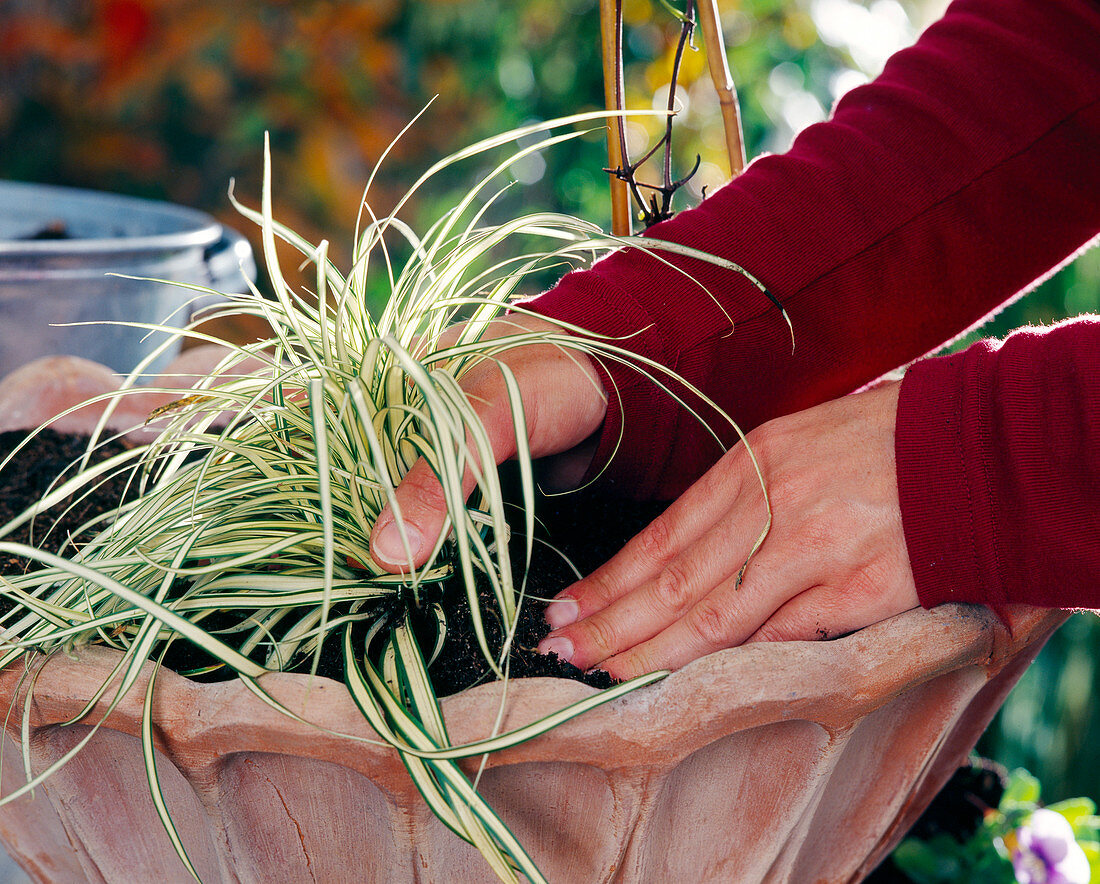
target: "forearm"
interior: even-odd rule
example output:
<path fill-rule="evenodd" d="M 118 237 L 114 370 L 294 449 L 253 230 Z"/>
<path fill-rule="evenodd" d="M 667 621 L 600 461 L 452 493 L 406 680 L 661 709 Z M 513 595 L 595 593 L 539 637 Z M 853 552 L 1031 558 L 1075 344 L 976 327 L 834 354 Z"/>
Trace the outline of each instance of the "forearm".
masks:
<path fill-rule="evenodd" d="M 743 175 L 697 207 L 651 229 L 650 236 L 689 244 L 737 262 L 764 281 L 786 307 L 795 328 L 795 352 L 780 315 L 758 290 L 737 275 L 697 261 L 673 259 L 708 291 L 634 249 L 618 252 L 588 271 L 574 274 L 531 304 L 538 312 L 607 334 L 623 336 L 625 346 L 676 370 L 718 402 L 744 429 L 850 391 L 895 367 L 915 359 L 968 328 L 1094 237 L 1100 225 L 1100 8 L 1091 0 L 958 0 L 915 46 L 896 55 L 876 82 L 850 92 L 837 106 L 832 120 L 804 131 L 787 154 L 759 159 Z M 637 496 L 675 496 L 720 453 L 689 416 L 626 369 L 607 368 L 613 391 L 598 458 L 605 458 L 623 433 L 613 473 L 628 478 Z"/>

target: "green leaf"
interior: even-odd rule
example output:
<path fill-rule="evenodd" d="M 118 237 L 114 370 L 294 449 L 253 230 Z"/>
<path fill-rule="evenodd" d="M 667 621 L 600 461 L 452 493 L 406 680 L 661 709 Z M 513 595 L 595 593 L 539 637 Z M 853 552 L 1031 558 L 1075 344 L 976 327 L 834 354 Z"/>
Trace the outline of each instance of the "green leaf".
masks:
<path fill-rule="evenodd" d="M 1039 803 L 1041 787 L 1038 779 L 1023 768 L 1017 768 L 1009 774 L 1005 791 L 1002 796 L 999 807 L 1004 812 L 1018 809 L 1022 806 L 1034 807 Z"/>
<path fill-rule="evenodd" d="M 161 656 L 149 678 L 143 704 L 141 737 L 143 760 L 149 789 L 158 816 L 172 844 L 174 850 L 194 880 L 202 882 L 189 857 L 167 806 L 162 790 L 156 765 L 152 723 L 153 697 L 157 673 L 164 655 L 162 651 Z M 169 646 L 166 642 L 164 650 Z"/>
<path fill-rule="evenodd" d="M 928 843 L 914 838 L 909 838 L 902 841 L 892 854 L 895 864 L 917 884 L 949 884 L 960 880 L 961 867 L 956 856 L 956 846 L 937 844 Z"/>
<path fill-rule="evenodd" d="M 1089 884 L 1100 884 L 1100 842 L 1092 840 L 1078 842 L 1081 846 L 1089 863 L 1090 871 L 1090 875 Z"/>
<path fill-rule="evenodd" d="M 1088 797 L 1081 797 L 1068 799 L 1049 805 L 1048 809 L 1056 812 L 1065 817 L 1078 837 L 1084 834 L 1091 834 L 1096 828 L 1096 803 Z"/>

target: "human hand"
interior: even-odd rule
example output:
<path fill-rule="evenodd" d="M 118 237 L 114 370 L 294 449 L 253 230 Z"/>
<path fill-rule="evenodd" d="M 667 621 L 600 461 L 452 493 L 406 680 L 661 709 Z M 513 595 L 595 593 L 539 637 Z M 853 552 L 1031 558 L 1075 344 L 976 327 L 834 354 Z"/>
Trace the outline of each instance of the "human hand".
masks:
<path fill-rule="evenodd" d="M 557 482 L 569 486 L 580 480 L 591 459 L 577 448 L 599 428 L 605 416 L 607 400 L 591 359 L 582 352 L 551 344 L 521 344 L 498 355 L 496 359 L 508 365 L 519 384 L 532 457 L 559 455 Z M 415 567 L 423 566 L 444 525 L 446 509 L 442 489 L 427 462 L 420 458 L 394 491 Z M 517 449 L 514 426 L 502 375 L 494 360 L 485 360 L 461 377 L 462 386 L 484 426 L 498 464 L 515 455 Z M 382 568 L 394 573 L 410 570 L 405 548 L 389 505 L 378 517 L 371 535 L 371 555 Z M 514 315 L 491 323 L 481 339 L 499 338 L 527 331 L 560 332 L 560 327 L 532 315 Z M 464 493 L 468 496 L 475 484 L 469 470 L 464 479 Z M 579 455 L 570 459 L 571 451 Z"/>
<path fill-rule="evenodd" d="M 762 488 L 744 444 L 737 445 L 607 564 L 562 592 L 547 610 L 547 620 L 555 629 L 539 646 L 585 669 L 598 667 L 621 679 L 664 668 L 674 669 L 708 653 L 748 641 L 818 639 L 853 631 L 919 605 L 901 524 L 894 455 L 894 430 L 899 383 L 893 382 L 769 422 L 748 434 L 749 444 L 759 464 L 772 508 L 773 523 L 756 554 L 748 556 L 768 518 Z M 740 586 L 737 577 L 748 558 Z"/>

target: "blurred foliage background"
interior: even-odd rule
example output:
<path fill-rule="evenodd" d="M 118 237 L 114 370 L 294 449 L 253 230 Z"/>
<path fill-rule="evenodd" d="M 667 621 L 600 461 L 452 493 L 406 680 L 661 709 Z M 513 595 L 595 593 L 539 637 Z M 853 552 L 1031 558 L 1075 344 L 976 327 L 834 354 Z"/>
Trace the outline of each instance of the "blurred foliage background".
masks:
<path fill-rule="evenodd" d="M 329 238 L 336 258 L 346 257 L 363 185 L 386 146 L 430 100 L 432 106 L 396 145 L 370 202 L 384 212 L 427 165 L 459 146 L 515 126 L 603 106 L 596 0 L 186 0 L 5 0 L 0 7 L 0 177 L 87 187 L 168 200 L 204 209 L 251 236 L 225 198 L 230 178 L 244 202 L 258 203 L 263 133 L 272 133 L 277 216 L 313 241 Z M 877 74 L 889 54 L 910 43 L 946 0 L 727 0 L 721 9 L 730 64 L 739 87 L 749 154 L 784 150 L 798 130 L 823 118 L 839 94 Z M 1040 777 L 1047 801 L 1084 793 L 1100 799 L 1100 714 L 1095 691 L 1100 619 L 1079 613 L 1047 646 L 984 737 L 980 750 L 1011 767 L 1021 763 Z M 522 186 L 509 190 L 497 211 L 552 209 L 574 213 L 605 226 L 609 220 L 604 133 L 596 131 L 562 149 L 533 155 L 509 171 Z M 700 155 L 701 167 L 678 207 L 720 185 L 726 174 L 719 113 L 700 52 L 688 52 L 677 92 L 683 109 L 677 121 L 675 168 L 682 175 Z M 624 0 L 628 107 L 664 107 L 678 27 L 669 11 L 653 0 Z M 1001 334 L 1018 325 L 1100 310 L 1100 258 L 1095 250 L 1004 311 L 982 334 Z M 480 169 L 424 195 L 410 208 L 412 223 L 433 217 Z M 630 120 L 629 141 L 636 157 L 657 131 L 657 121 Z"/>

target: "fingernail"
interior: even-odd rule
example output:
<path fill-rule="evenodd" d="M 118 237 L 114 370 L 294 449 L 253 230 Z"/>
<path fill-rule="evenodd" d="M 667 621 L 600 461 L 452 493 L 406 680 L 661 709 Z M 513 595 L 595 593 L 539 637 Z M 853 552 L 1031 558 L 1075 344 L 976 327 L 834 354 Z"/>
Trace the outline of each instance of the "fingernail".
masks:
<path fill-rule="evenodd" d="M 545 620 L 554 630 L 573 623 L 578 619 L 579 607 L 575 600 L 566 598 L 558 600 L 553 600 L 548 604 L 545 614 Z"/>
<path fill-rule="evenodd" d="M 550 654 L 554 654 L 563 661 L 570 662 L 574 653 L 574 647 L 572 642 L 567 638 L 563 636 L 556 636 L 546 638 L 539 644 L 537 649 L 539 653 L 545 655 Z"/>
<path fill-rule="evenodd" d="M 392 521 L 380 530 L 374 540 L 373 548 L 375 556 L 382 562 L 389 565 L 409 567 L 409 560 L 402 538 L 402 531 L 396 521 Z M 414 561 L 419 554 L 422 541 L 421 533 L 413 526 L 409 524 L 404 524 L 404 534 Z"/>

